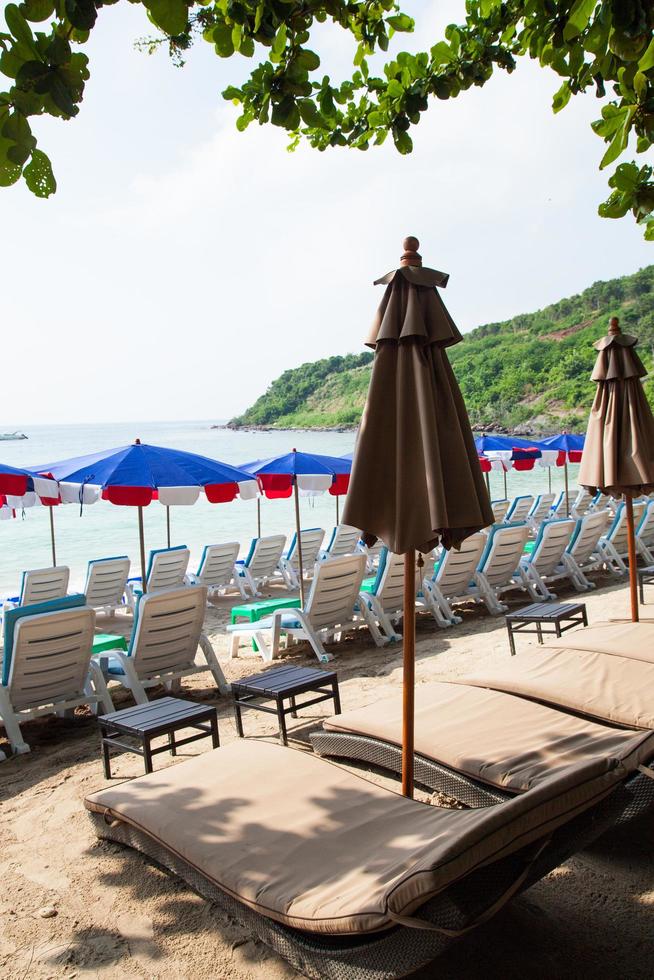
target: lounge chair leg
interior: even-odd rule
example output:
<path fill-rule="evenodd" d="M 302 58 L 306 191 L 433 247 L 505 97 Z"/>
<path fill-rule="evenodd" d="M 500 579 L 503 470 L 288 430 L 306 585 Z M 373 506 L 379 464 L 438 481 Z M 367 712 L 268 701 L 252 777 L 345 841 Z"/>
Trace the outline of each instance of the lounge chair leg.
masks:
<path fill-rule="evenodd" d="M 205 634 L 200 634 L 199 645 L 208 667 L 214 678 L 217 687 L 221 694 L 229 693 L 231 688 L 226 679 L 219 663 L 215 652 L 208 638 Z M 238 639 L 234 634 L 232 639 Z"/>
<path fill-rule="evenodd" d="M 115 709 L 101 668 L 99 664 L 92 660 L 89 669 L 89 680 L 93 688 L 94 692 L 99 699 L 99 703 L 104 714 L 112 713 Z"/>
<path fill-rule="evenodd" d="M 10 703 L 7 691 L 4 687 L 0 686 L 0 718 L 5 728 L 6 734 L 14 754 L 25 754 L 30 752 L 30 746 L 24 741 L 17 716 L 16 716 Z"/>
<path fill-rule="evenodd" d="M 229 654 L 230 659 L 237 659 L 239 655 L 239 634 L 235 633 L 232 633 L 231 636 Z"/>
<path fill-rule="evenodd" d="M 130 689 L 137 704 L 148 704 L 148 699 L 145 688 L 135 671 L 131 658 L 122 652 L 116 651 L 115 655 L 120 662 L 124 672 L 125 680 L 124 685 Z"/>

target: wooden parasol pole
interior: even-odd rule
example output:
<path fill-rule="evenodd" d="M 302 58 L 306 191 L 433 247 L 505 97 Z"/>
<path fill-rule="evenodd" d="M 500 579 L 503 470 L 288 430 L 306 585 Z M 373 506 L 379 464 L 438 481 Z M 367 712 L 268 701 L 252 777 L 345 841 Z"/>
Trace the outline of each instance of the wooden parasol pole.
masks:
<path fill-rule="evenodd" d="M 167 504 L 166 509 L 166 518 L 167 540 L 167 546 L 170 550 L 171 544 L 170 521 L 170 508 Z"/>
<path fill-rule="evenodd" d="M 485 480 L 489 497 L 489 499 L 491 494 L 490 485 L 490 475 L 488 470 L 485 474 Z"/>
<path fill-rule="evenodd" d="M 294 485 L 295 515 L 296 521 L 296 527 L 299 573 L 300 592 L 301 604 L 303 610 L 305 603 L 304 586 L 304 575 L 303 560 L 301 542 L 300 514 L 299 505 L 299 494 L 296 475 L 293 477 Z"/>
<path fill-rule="evenodd" d="M 552 491 L 552 466 L 550 466 L 546 469 L 548 469 L 548 492 L 551 493 Z"/>
<path fill-rule="evenodd" d="M 504 486 L 504 499 L 508 499 L 507 484 L 507 472 L 505 468 L 503 472 Z"/>
<path fill-rule="evenodd" d="M 570 517 L 569 502 L 569 493 L 568 472 L 567 451 L 566 453 L 564 467 L 565 494 L 566 517 Z"/>
<path fill-rule="evenodd" d="M 416 557 L 415 550 L 410 550 L 404 554 L 404 595 L 403 618 L 403 711 L 402 734 L 402 794 L 412 799 L 414 790 L 414 722 L 415 700 L 415 631 Z"/>
<path fill-rule="evenodd" d="M 141 569 L 142 589 L 143 595 L 147 592 L 146 569 L 144 533 L 143 512 L 143 506 L 138 506 L 138 519 L 139 537 L 140 553 Z"/>
<path fill-rule="evenodd" d="M 336 509 L 336 525 L 338 526 L 340 522 L 339 515 L 339 499 L 338 495 L 335 495 Z"/>
<path fill-rule="evenodd" d="M 261 502 L 260 497 L 261 496 L 257 495 L 257 537 L 260 538 L 261 536 Z"/>
<path fill-rule="evenodd" d="M 54 507 L 50 505 L 49 510 L 51 545 L 52 561 L 52 565 L 55 566 L 57 565 L 56 556 L 55 537 L 54 514 Z"/>
<path fill-rule="evenodd" d="M 629 574 L 631 609 L 631 614 L 632 622 L 639 622 L 638 596 L 638 580 L 635 536 L 633 506 L 633 499 L 629 496 L 625 495 L 625 506 L 627 518 L 628 552 Z"/>

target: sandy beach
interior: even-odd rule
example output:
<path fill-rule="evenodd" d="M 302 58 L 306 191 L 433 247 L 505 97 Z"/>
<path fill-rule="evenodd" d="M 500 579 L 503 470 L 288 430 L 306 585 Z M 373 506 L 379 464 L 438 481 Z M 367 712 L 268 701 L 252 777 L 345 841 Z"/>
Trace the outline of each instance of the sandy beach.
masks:
<path fill-rule="evenodd" d="M 86 794 L 105 785 L 100 762 L 97 728 L 92 718 L 80 715 L 71 721 L 50 717 L 24 726 L 32 752 L 0 764 L 0 917 L 0 976 L 17 980 L 84 977 L 194 980 L 209 976 L 237 980 L 273 980 L 297 974 L 235 922 L 134 852 L 95 840 L 81 802 Z M 540 882 L 491 921 L 416 976 L 449 978 L 618 978 L 628 980 L 651 977 L 654 952 L 654 858 L 651 817 L 603 839 Z M 458 675 L 472 666 L 509 657 L 504 621 L 470 605 L 460 626 L 443 631 L 427 616 L 420 616 L 417 631 L 417 683 Z M 358 638 L 330 648 L 339 677 L 344 710 L 401 694 L 401 645 L 378 650 L 364 630 Z M 243 646 L 240 659 L 228 662 L 225 626 L 233 599 L 223 599 L 208 612 L 205 626 L 230 680 L 261 670 L 263 663 Z M 627 587 L 607 577 L 597 579 L 599 589 L 585 597 L 590 623 L 627 614 Z M 221 742 L 225 745 L 236 738 L 230 698 L 216 696 L 208 672 L 184 684 L 184 695 L 217 704 Z M 325 706 L 320 705 L 289 721 L 292 750 L 310 751 L 308 735 L 320 725 Z M 274 719 L 247 712 L 245 724 L 247 736 L 276 740 Z M 114 778 L 130 778 L 142 772 L 142 761 L 133 755 L 121 755 L 114 762 Z M 121 615 L 97 621 L 105 632 L 129 632 L 131 619 Z M 156 757 L 156 768 L 181 762 L 185 754 L 208 751 L 206 741 L 182 749 L 177 761 L 164 754 Z M 316 660 L 305 645 L 293 649 L 292 662 L 314 665 Z M 130 694 L 113 689 L 116 708 L 129 706 Z M 371 772 L 370 777 L 397 788 L 397 782 Z M 531 641 L 531 637 L 518 639 L 518 657 Z M 578 594 L 561 587 L 557 591 L 562 598 Z M 524 596 L 515 593 L 514 606 L 525 605 Z"/>

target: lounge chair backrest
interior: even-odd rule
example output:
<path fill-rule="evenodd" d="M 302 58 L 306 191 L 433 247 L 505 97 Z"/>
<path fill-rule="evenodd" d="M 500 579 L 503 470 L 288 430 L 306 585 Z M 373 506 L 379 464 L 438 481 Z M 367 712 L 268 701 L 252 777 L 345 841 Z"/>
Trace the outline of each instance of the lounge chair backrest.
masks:
<path fill-rule="evenodd" d="M 331 558 L 336 558 L 348 554 L 352 554 L 356 552 L 359 539 L 361 534 L 360 530 L 344 524 L 338 524 L 333 530 L 329 542 L 324 550 L 327 555 Z"/>
<path fill-rule="evenodd" d="M 3 621 L 2 672 L 1 683 L 7 685 L 13 651 L 14 637 L 17 624 L 23 619 L 31 616 L 74 608 L 78 608 L 86 604 L 84 594 L 71 594 L 60 598 L 13 608 L 4 611 Z"/>
<path fill-rule="evenodd" d="M 644 543 L 646 547 L 651 550 L 654 546 L 654 501 L 649 500 L 645 507 L 644 513 L 639 525 L 637 527 L 637 538 Z"/>
<path fill-rule="evenodd" d="M 533 550 L 526 560 L 527 564 L 536 569 L 541 576 L 552 574 L 562 560 L 562 556 L 570 542 L 576 524 L 575 520 L 562 518 L 543 522 L 536 538 Z"/>
<path fill-rule="evenodd" d="M 240 547 L 239 542 L 230 542 L 223 544 L 208 545 L 204 547 L 196 576 L 198 583 L 209 588 L 218 588 L 230 584 L 234 576 L 234 565 L 237 559 Z"/>
<path fill-rule="evenodd" d="M 391 553 L 384 547 L 381 553 L 376 577 L 371 591 L 376 597 L 384 611 L 395 611 L 401 608 L 403 603 L 404 561 L 404 556 Z"/>
<path fill-rule="evenodd" d="M 250 573 L 255 580 L 270 577 L 274 574 L 286 544 L 286 539 L 284 535 L 272 535 L 253 539 L 250 546 L 249 552 L 244 561 L 244 565 L 249 569 Z"/>
<path fill-rule="evenodd" d="M 586 489 L 581 488 L 578 493 L 573 505 L 572 510 L 573 515 L 578 518 L 583 517 L 588 511 L 594 498 Z"/>
<path fill-rule="evenodd" d="M 534 497 L 531 495 L 522 495 L 514 498 L 511 502 L 504 519 L 506 523 L 519 523 L 525 521 L 534 503 Z"/>
<path fill-rule="evenodd" d="M 518 567 L 528 535 L 528 526 L 524 523 L 506 525 L 495 525 L 488 534 L 487 542 L 478 566 L 478 571 L 483 572 L 489 584 L 495 587 L 502 586 L 509 582 Z"/>
<path fill-rule="evenodd" d="M 438 586 L 445 598 L 459 596 L 465 594 L 476 570 L 487 542 L 487 536 L 481 533 L 471 535 L 463 541 L 459 550 L 453 548 L 443 552 L 435 568 L 433 580 Z"/>
<path fill-rule="evenodd" d="M 69 583 L 70 569 L 65 566 L 57 566 L 48 568 L 24 571 L 22 577 L 20 595 L 20 606 L 60 599 L 66 595 Z"/>
<path fill-rule="evenodd" d="M 554 493 L 544 493 L 537 496 L 528 514 L 528 518 L 531 523 L 540 524 L 549 518 L 554 498 Z"/>
<path fill-rule="evenodd" d="M 313 628 L 329 627 L 339 623 L 351 621 L 353 614 L 354 606 L 357 601 L 366 567 L 366 557 L 362 554 L 346 556 L 317 564 L 309 595 L 305 607 L 305 612 Z"/>
<path fill-rule="evenodd" d="M 607 533 L 606 537 L 620 555 L 625 555 L 628 549 L 627 538 L 627 530 L 626 511 L 624 502 L 619 505 L 613 522 Z M 638 527 L 643 517 L 646 505 L 644 501 L 639 500 L 635 500 L 633 504 L 634 526 Z"/>
<path fill-rule="evenodd" d="M 313 567 L 318 557 L 321 545 L 325 535 L 324 529 L 318 528 L 300 530 L 302 551 L 302 558 L 305 574 Z M 297 534 L 295 533 L 292 538 L 286 557 L 286 561 L 297 571 L 299 567 L 299 552 L 297 546 Z"/>
<path fill-rule="evenodd" d="M 12 654 L 7 667 L 7 685 L 12 706 L 16 710 L 78 697 L 83 693 L 88 673 L 95 627 L 95 612 L 87 605 L 23 617 L 15 625 Z"/>
<path fill-rule="evenodd" d="M 185 545 L 169 548 L 152 550 L 150 554 L 147 572 L 147 588 L 149 592 L 178 587 L 183 585 L 190 558 L 190 551 Z"/>
<path fill-rule="evenodd" d="M 611 496 L 598 491 L 593 498 L 591 504 L 591 510 L 600 510 L 607 509 L 612 510 L 615 508 L 616 502 Z"/>
<path fill-rule="evenodd" d="M 151 592 L 141 597 L 136 610 L 135 619 L 128 655 L 133 658 L 135 671 L 141 677 L 159 674 L 194 663 L 206 611 L 207 589 L 203 586 L 187 586 L 182 588 Z"/>
<path fill-rule="evenodd" d="M 362 541 L 358 542 L 358 547 L 366 556 L 368 561 L 369 567 L 373 568 L 378 565 L 382 552 L 385 546 L 379 538 L 374 545 L 368 546 L 364 545 Z"/>
<path fill-rule="evenodd" d="M 84 590 L 87 605 L 93 608 L 98 608 L 116 606 L 122 603 L 129 575 L 130 565 L 130 559 L 126 556 L 121 556 L 110 558 L 93 560 L 88 563 L 87 575 Z"/>
<path fill-rule="evenodd" d="M 595 553 L 599 540 L 605 532 L 610 516 L 607 510 L 589 512 L 583 517 L 577 520 L 576 526 L 569 544 L 566 550 L 575 560 L 579 564 L 586 562 Z"/>
<path fill-rule="evenodd" d="M 568 513 L 572 513 L 573 506 L 577 496 L 578 491 L 569 489 L 566 493 L 565 489 L 559 493 L 552 507 L 552 517 L 558 517 L 565 518 Z"/>
<path fill-rule="evenodd" d="M 507 499 L 496 500 L 491 501 L 491 506 L 496 524 L 503 522 L 511 502 Z"/>

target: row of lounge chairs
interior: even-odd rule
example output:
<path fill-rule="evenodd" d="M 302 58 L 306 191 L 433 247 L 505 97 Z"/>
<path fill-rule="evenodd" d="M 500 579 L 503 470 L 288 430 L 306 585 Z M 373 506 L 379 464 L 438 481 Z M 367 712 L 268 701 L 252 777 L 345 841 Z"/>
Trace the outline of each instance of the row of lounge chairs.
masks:
<path fill-rule="evenodd" d="M 416 777 L 426 787 L 443 790 L 467 804 L 465 809 L 444 809 L 415 801 L 305 752 L 243 740 L 167 769 L 91 794 L 84 803 L 99 838 L 133 847 L 168 868 L 287 959 L 300 974 L 322 980 L 375 980 L 405 976 L 429 962 L 453 941 L 495 914 L 506 902 L 609 829 L 652 809 L 654 802 L 654 716 L 648 695 L 654 684 L 654 623 L 612 623 L 573 632 L 513 661 L 417 689 L 416 734 Z M 393 772 L 399 770 L 400 719 L 398 698 L 332 717 L 312 740 L 317 754 L 369 762 Z"/>

